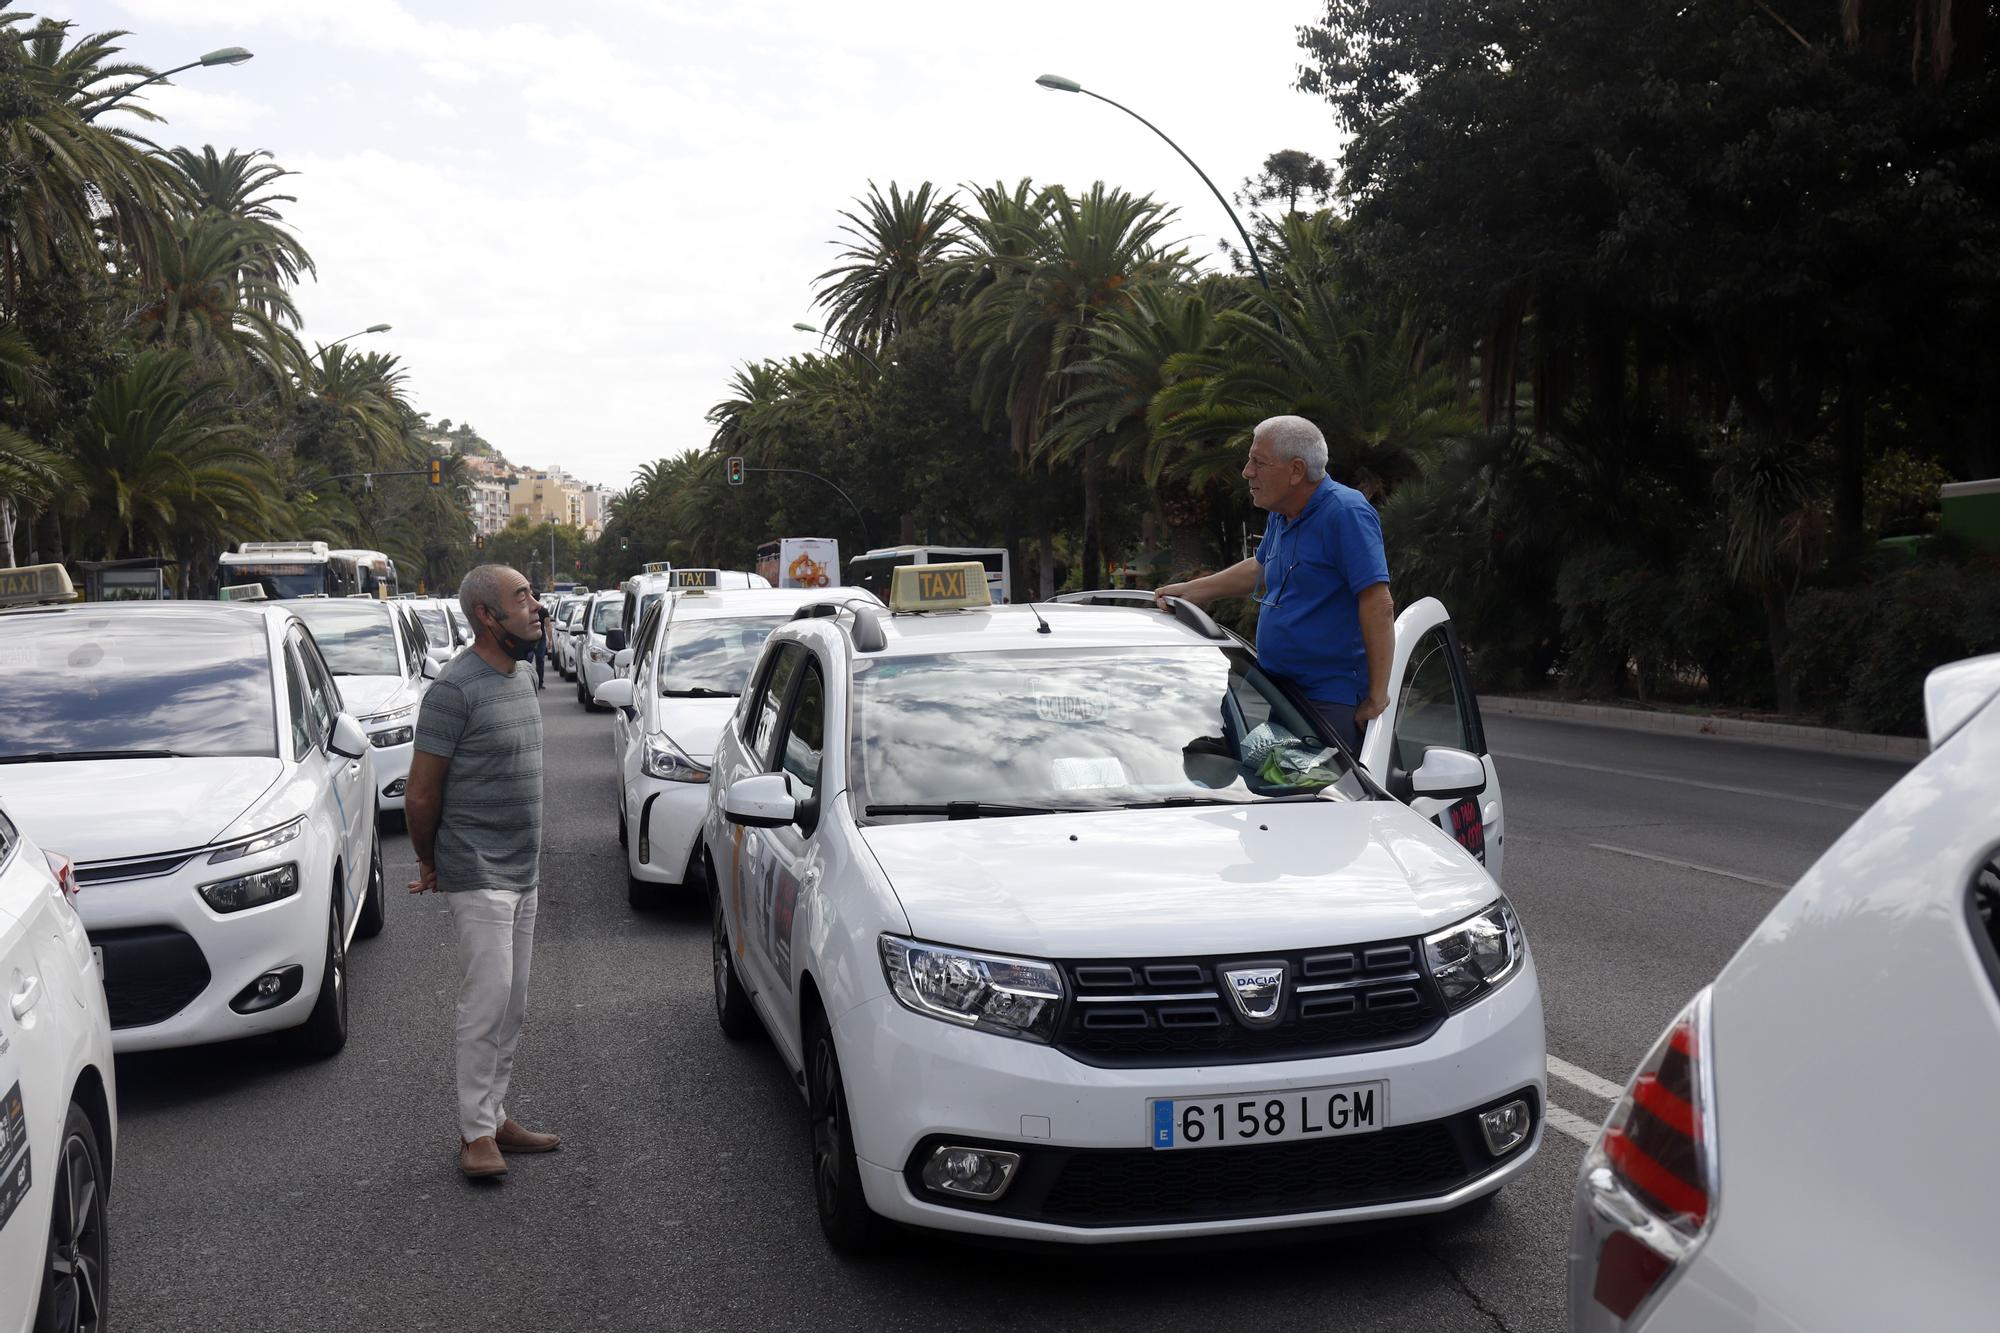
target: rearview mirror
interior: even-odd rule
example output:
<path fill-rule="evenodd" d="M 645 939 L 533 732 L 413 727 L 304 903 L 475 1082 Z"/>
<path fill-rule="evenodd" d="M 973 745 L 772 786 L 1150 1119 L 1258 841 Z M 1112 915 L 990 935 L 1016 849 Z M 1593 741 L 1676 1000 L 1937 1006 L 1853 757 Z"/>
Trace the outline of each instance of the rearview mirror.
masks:
<path fill-rule="evenodd" d="M 1479 758 L 1466 751 L 1449 747 L 1433 746 L 1426 751 L 1423 762 L 1411 776 L 1411 789 L 1415 794 L 1436 799 L 1453 799 L 1477 795 L 1484 790 L 1486 783 L 1485 766 Z"/>
<path fill-rule="evenodd" d="M 596 686 L 592 692 L 596 702 L 602 705 L 620 708 L 627 708 L 632 706 L 634 699 L 634 691 L 633 682 L 629 679 L 613 677 Z"/>
<path fill-rule="evenodd" d="M 357 760 L 368 753 L 370 746 L 369 738 L 351 714 L 343 712 L 338 714 L 328 744 L 329 750 L 346 759 Z"/>
<path fill-rule="evenodd" d="M 722 803 L 724 815 L 729 822 L 755 828 L 776 828 L 794 824 L 798 817 L 798 803 L 790 792 L 788 779 L 783 773 L 751 775 L 731 784 L 724 793 Z"/>
<path fill-rule="evenodd" d="M 421 674 L 427 680 L 433 681 L 439 678 L 441 672 L 440 659 L 434 656 L 425 656 L 420 665 Z"/>

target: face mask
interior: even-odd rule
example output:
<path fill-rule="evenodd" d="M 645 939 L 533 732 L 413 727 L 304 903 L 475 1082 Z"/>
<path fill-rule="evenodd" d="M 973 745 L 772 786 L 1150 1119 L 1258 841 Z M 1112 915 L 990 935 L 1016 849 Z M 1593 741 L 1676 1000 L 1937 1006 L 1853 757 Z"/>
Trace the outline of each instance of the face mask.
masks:
<path fill-rule="evenodd" d="M 496 615 L 497 641 L 503 652 L 515 661 L 524 661 L 533 656 L 536 646 L 540 641 L 539 637 L 533 638 L 524 638 L 514 634 Z"/>

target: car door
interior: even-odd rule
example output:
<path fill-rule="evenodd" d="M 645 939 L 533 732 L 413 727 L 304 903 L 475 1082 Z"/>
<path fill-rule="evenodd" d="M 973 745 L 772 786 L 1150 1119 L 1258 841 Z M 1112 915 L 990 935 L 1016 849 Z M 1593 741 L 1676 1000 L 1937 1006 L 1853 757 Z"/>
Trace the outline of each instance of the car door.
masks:
<path fill-rule="evenodd" d="M 631 669 L 631 678 L 634 688 L 634 705 L 613 709 L 613 742 L 614 754 L 622 772 L 631 767 L 630 760 L 640 739 L 639 698 L 651 690 L 649 672 L 660 631 L 660 608 L 655 607 L 641 620 L 634 645 L 635 653 Z"/>
<path fill-rule="evenodd" d="M 823 868 L 814 819 L 807 828 L 795 824 L 762 831 L 762 851 L 756 891 L 746 895 L 749 947 L 767 984 L 765 1011 L 782 1043 L 796 1055 L 801 1049 L 801 1035 L 796 1029 L 798 1006 L 792 1002 L 794 928 L 799 902 L 816 889 Z M 826 671 L 811 653 L 800 651 L 784 712 L 775 729 L 772 747 L 765 756 L 765 770 L 784 774 L 793 797 L 802 803 L 814 800 L 820 788 L 827 719 Z"/>
<path fill-rule="evenodd" d="M 731 855 L 733 932 L 740 966 L 754 995 L 777 984 L 765 965 L 766 953 L 753 945 L 763 921 L 762 906 L 773 870 L 773 830 L 731 826 L 737 840 Z M 808 655 L 802 645 L 786 642 L 770 655 L 746 716 L 740 757 L 731 766 L 728 781 L 774 769 L 786 709 L 801 666 Z"/>
<path fill-rule="evenodd" d="M 334 679 L 311 639 L 295 630 L 288 646 L 302 674 L 315 747 L 307 762 L 320 764 L 325 770 L 329 791 L 334 801 L 344 867 L 343 925 L 351 932 L 358 895 L 366 889 L 369 844 L 374 818 L 372 779 L 367 757 L 350 760 L 331 750 L 333 721 L 343 709 Z"/>
<path fill-rule="evenodd" d="M 1497 767 L 1486 741 L 1477 699 L 1470 687 L 1462 652 L 1445 607 L 1435 598 L 1423 598 L 1397 616 L 1388 710 L 1367 725 L 1360 756 L 1364 766 L 1390 793 L 1430 819 L 1484 863 L 1496 882 L 1501 879 L 1504 851 L 1504 807 Z M 1481 793 L 1448 801 L 1414 794 L 1410 778 L 1434 746 L 1463 750 L 1479 758 L 1487 775 Z"/>
<path fill-rule="evenodd" d="M 38 961 L 34 938 L 44 910 L 40 899 L 48 892 L 45 868 L 22 860 L 30 851 L 6 816 L 0 813 L 0 1293 L 32 1293 L 38 1291 L 51 1207 L 55 1150 L 68 1109 L 64 1022 L 72 1016 L 57 1004 L 58 989 Z"/>

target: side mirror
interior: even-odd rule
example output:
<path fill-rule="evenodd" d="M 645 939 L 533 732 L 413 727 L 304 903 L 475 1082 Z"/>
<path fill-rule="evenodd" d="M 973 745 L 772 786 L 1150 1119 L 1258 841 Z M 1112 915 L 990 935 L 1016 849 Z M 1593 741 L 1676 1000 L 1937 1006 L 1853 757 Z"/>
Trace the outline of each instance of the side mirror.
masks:
<path fill-rule="evenodd" d="M 613 661 L 614 669 L 621 672 L 629 668 L 634 660 L 634 652 L 628 648 L 616 651 Z"/>
<path fill-rule="evenodd" d="M 734 782 L 723 794 L 722 805 L 725 818 L 731 823 L 757 828 L 776 828 L 794 824 L 799 816 L 798 803 L 790 793 L 788 779 L 781 773 L 752 775 Z"/>
<path fill-rule="evenodd" d="M 423 659 L 420 666 L 421 674 L 426 680 L 433 681 L 439 678 L 441 672 L 440 659 L 433 654 Z"/>
<path fill-rule="evenodd" d="M 619 708 L 628 708 L 633 705 L 634 697 L 633 682 L 629 679 L 613 677 L 595 687 L 592 693 L 596 702 L 603 705 Z"/>
<path fill-rule="evenodd" d="M 334 753 L 346 759 L 355 760 L 367 754 L 371 746 L 369 738 L 351 714 L 343 712 L 337 715 L 328 748 Z"/>
<path fill-rule="evenodd" d="M 1440 799 L 1453 799 L 1478 795 L 1486 787 L 1486 773 L 1482 760 L 1466 751 L 1448 747 L 1431 747 L 1426 752 L 1423 762 L 1410 777 L 1413 794 Z"/>
<path fill-rule="evenodd" d="M 440 664 L 448 662 L 453 654 L 453 648 L 448 644 L 440 644 L 429 647 L 428 654 L 430 659 Z"/>
<path fill-rule="evenodd" d="M 620 629 L 606 630 L 604 637 L 606 647 L 614 653 L 621 651 L 627 646 L 628 639 L 624 630 Z"/>

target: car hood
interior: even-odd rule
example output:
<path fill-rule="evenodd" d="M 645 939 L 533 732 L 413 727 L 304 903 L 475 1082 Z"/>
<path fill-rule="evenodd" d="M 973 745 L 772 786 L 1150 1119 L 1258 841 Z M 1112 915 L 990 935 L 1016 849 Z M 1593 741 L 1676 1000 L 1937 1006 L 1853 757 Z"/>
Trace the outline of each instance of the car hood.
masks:
<path fill-rule="evenodd" d="M 345 710 L 359 718 L 417 704 L 419 698 L 418 693 L 406 677 L 387 675 L 342 675 L 336 678 Z"/>
<path fill-rule="evenodd" d="M 276 782 L 283 768 L 276 758 L 222 757 L 30 763 L 0 766 L 0 797 L 12 817 L 39 845 L 81 863 L 124 858 L 199 847 L 213 841 Z"/>
<path fill-rule="evenodd" d="M 965 947 L 1048 957 L 1166 956 L 1292 948 L 1411 936 L 1446 926 L 1490 903 L 1499 891 L 1483 869 L 1435 827 L 1398 802 L 1322 802 L 1177 810 L 1126 811 L 867 826 L 860 834 L 888 877 L 918 938 Z"/>
<path fill-rule="evenodd" d="M 712 758 L 720 738 L 737 708 L 738 697 L 663 699 L 661 715 L 663 730 L 691 759 L 705 761 Z"/>

